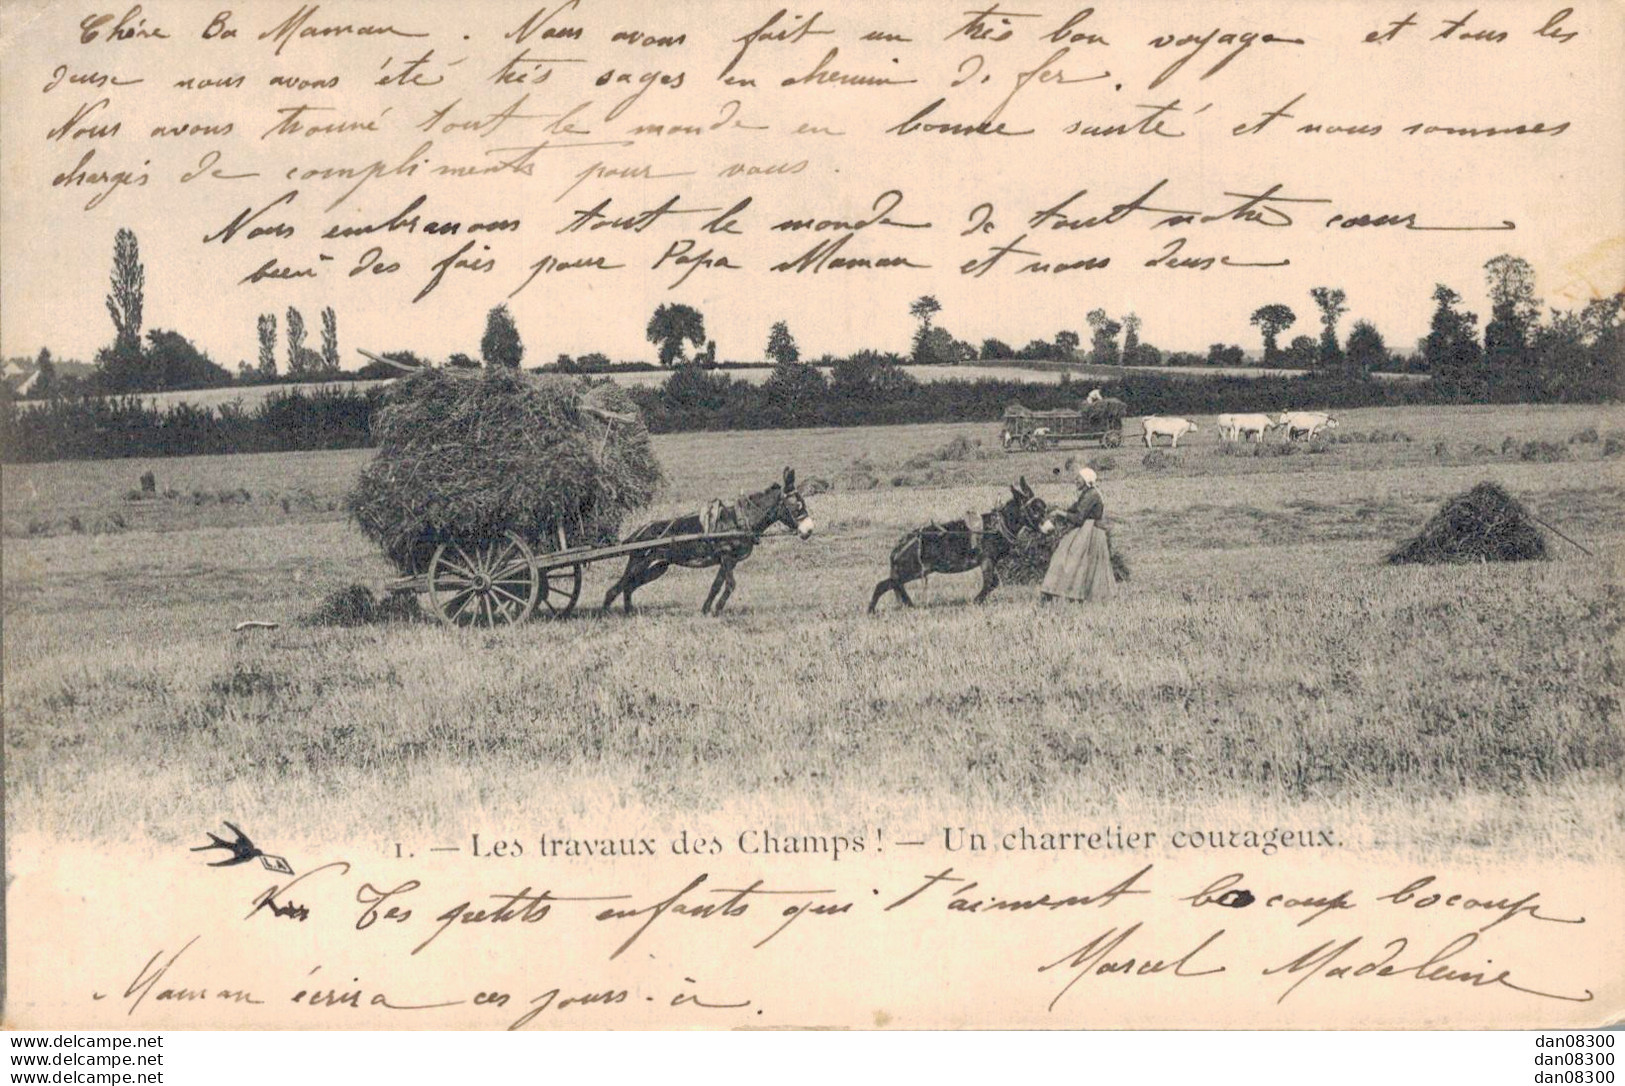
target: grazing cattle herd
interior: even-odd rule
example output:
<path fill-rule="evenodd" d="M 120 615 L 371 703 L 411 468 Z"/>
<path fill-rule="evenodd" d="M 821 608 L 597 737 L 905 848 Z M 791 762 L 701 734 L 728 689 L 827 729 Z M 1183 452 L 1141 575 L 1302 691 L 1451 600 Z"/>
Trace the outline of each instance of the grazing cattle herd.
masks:
<path fill-rule="evenodd" d="M 1234 442 L 1240 440 L 1261 443 L 1272 429 L 1283 429 L 1287 441 L 1312 440 L 1324 431 L 1337 428 L 1338 424 L 1334 417 L 1324 412 L 1285 411 L 1274 417 L 1266 413 L 1222 414 L 1216 415 L 1216 426 L 1221 441 Z M 1163 416 L 1147 416 L 1143 422 L 1142 438 L 1146 447 L 1153 447 L 1155 437 L 1167 437 L 1171 447 L 1177 448 L 1179 438 L 1199 429 L 1194 422 L 1186 418 Z"/>

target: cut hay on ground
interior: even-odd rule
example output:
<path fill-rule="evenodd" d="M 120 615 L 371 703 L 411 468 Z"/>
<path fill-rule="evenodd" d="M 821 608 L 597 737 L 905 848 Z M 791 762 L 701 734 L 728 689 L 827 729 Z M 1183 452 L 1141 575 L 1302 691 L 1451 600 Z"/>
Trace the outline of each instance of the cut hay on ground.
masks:
<path fill-rule="evenodd" d="M 1449 499 L 1414 538 L 1405 541 L 1386 557 L 1390 564 L 1422 563 L 1426 564 L 1532 560 L 1548 558 L 1546 539 L 1522 505 L 1500 486 L 1487 481 Z"/>
<path fill-rule="evenodd" d="M 352 584 L 327 595 L 315 609 L 301 620 L 303 625 L 351 627 L 383 623 L 420 621 L 426 617 L 418 606 L 417 597 L 410 593 L 395 593 L 377 597 L 367 586 Z"/>
<path fill-rule="evenodd" d="M 638 408 L 619 386 L 572 377 L 490 369 L 465 376 L 434 370 L 420 371 L 396 383 L 372 425 L 379 450 L 347 499 L 348 509 L 364 533 L 404 572 L 420 567 L 428 549 L 438 542 L 485 540 L 510 531 L 554 549 L 561 529 L 572 546 L 614 542 L 624 517 L 650 503 L 663 480 Z"/>

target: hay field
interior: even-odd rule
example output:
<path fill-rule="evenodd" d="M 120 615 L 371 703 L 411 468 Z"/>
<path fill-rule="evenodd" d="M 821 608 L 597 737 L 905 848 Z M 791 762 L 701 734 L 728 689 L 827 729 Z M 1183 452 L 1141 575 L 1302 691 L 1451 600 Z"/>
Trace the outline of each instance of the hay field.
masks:
<path fill-rule="evenodd" d="M 341 499 L 369 452 L 32 465 L 4 471 L 4 692 L 8 826 L 94 837 L 184 838 L 225 816 L 272 832 L 324 825 L 452 832 L 497 823 L 547 830 L 596 810 L 771 812 L 789 805 L 845 823 L 919 811 L 1018 811 L 1035 819 L 1092 820 L 1122 813 L 1286 819 L 1305 812 L 1380 847 L 1606 854 L 1624 841 L 1620 562 L 1625 556 L 1625 460 L 1602 455 L 1608 435 L 1625 436 L 1620 408 L 1371 409 L 1340 414 L 1343 435 L 1385 436 L 1292 455 L 1224 455 L 1207 419 L 1189 448 L 1147 460 L 1143 449 L 1089 450 L 1134 578 L 1111 606 L 1037 609 L 1032 588 L 1007 588 L 973 609 L 976 576 L 934 578 L 924 608 L 862 615 L 895 538 L 912 524 L 990 506 L 1018 473 L 1059 501 L 1054 453 L 941 460 L 930 456 L 959 435 L 994 443 L 991 424 L 657 437 L 671 486 L 655 513 L 771 482 L 786 463 L 834 488 L 808 497 L 821 530 L 809 543 L 772 535 L 740 571 L 731 613 L 719 622 L 698 616 L 709 574 L 677 571 L 639 592 L 637 617 L 599 616 L 594 606 L 618 570 L 595 567 L 574 620 L 493 633 L 453 632 L 429 623 L 333 630 L 298 623 L 327 592 L 353 581 L 380 584 L 391 571 L 343 517 Z M 1514 566 L 1384 568 L 1380 556 L 1453 494 L 1489 477 L 1598 554 L 1592 559 L 1555 540 L 1556 561 Z M 150 467 L 162 496 L 135 502 L 125 496 Z M 1551 441 L 1557 460 L 1519 458 L 1529 440 Z M 243 619 L 282 621 L 276 631 L 229 632 Z"/>

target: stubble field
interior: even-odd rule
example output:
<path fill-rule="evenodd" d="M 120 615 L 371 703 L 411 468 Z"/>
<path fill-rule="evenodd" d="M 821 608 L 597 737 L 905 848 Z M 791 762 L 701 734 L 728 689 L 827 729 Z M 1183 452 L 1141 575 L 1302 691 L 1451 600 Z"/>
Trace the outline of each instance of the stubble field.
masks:
<path fill-rule="evenodd" d="M 369 452 L 35 465 L 4 471 L 4 702 L 8 825 L 80 837 L 189 837 L 224 817 L 274 831 L 460 830 L 478 823 L 557 832 L 609 810 L 668 819 L 716 811 L 855 827 L 917 811 L 1011 812 L 1059 827 L 1124 817 L 1313 818 L 1373 845 L 1414 850 L 1473 848 L 1589 855 L 1616 850 L 1625 832 L 1621 802 L 1625 515 L 1625 460 L 1604 455 L 1608 434 L 1625 432 L 1625 410 L 1590 408 L 1436 408 L 1340 413 L 1344 443 L 1288 455 L 1222 455 L 1208 419 L 1189 447 L 1147 463 L 1142 447 L 1075 452 L 1102 467 L 1103 497 L 1134 576 L 1111 604 L 1038 609 L 1033 587 L 1003 587 L 984 608 L 968 605 L 977 577 L 935 577 L 920 610 L 862 614 L 892 543 L 908 526 L 991 506 L 1021 473 L 1053 501 L 1071 492 L 1053 473 L 1065 454 L 932 456 L 957 437 L 995 443 L 988 424 L 658 437 L 670 484 L 656 514 L 766 485 L 787 465 L 833 488 L 807 497 L 820 529 L 810 542 L 772 534 L 738 573 L 739 589 L 725 619 L 699 616 L 710 574 L 676 572 L 640 591 L 635 618 L 596 612 L 617 567 L 592 568 L 576 618 L 499 632 L 455 632 L 427 622 L 343 629 L 301 623 L 325 594 L 351 581 L 380 585 L 391 571 L 344 518 L 341 499 Z M 1596 555 L 1552 538 L 1554 561 L 1501 566 L 1385 568 L 1380 557 L 1454 493 L 1493 478 Z M 1525 462 L 1518 450 L 1538 439 L 1564 451 Z M 129 499 L 147 469 L 158 476 L 157 498 Z M 230 632 L 243 619 L 279 621 L 281 629 Z"/>

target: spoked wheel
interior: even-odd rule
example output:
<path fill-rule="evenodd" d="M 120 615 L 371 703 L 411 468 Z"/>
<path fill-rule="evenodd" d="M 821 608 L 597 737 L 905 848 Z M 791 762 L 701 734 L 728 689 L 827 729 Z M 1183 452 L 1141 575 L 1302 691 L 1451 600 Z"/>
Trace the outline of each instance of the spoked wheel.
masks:
<path fill-rule="evenodd" d="M 453 542 L 437 545 L 427 569 L 429 596 L 435 614 L 445 623 L 461 627 L 492 627 L 509 625 L 524 621 L 536 607 L 542 580 L 529 547 L 521 537 L 511 532 L 476 545 Z"/>
<path fill-rule="evenodd" d="M 1115 448 L 1120 446 L 1122 442 L 1122 438 L 1121 431 L 1107 431 L 1102 439 L 1102 445 L 1107 448 Z"/>
<path fill-rule="evenodd" d="M 559 619 L 567 617 L 575 608 L 582 590 L 584 565 L 580 564 L 548 568 L 539 571 L 541 603 L 545 605 L 548 618 Z M 567 549 L 566 537 L 561 526 L 557 533 L 558 550 Z M 544 556 L 543 565 L 547 564 Z"/>

